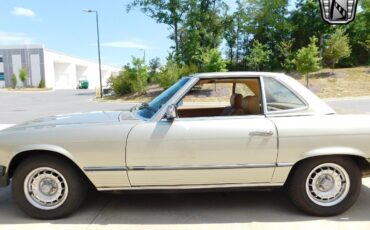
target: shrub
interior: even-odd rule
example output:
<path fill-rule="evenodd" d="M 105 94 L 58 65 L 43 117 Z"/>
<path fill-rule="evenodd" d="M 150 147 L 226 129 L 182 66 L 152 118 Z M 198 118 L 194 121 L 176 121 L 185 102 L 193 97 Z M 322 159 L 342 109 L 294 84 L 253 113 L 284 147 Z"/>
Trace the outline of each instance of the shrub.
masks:
<path fill-rule="evenodd" d="M 182 66 L 182 67 L 173 61 L 169 60 L 164 68 L 162 68 L 160 73 L 157 75 L 156 80 L 159 84 L 161 87 L 166 88 L 170 87 L 172 85 L 180 79 L 181 77 L 189 75 L 193 73 L 196 73 L 198 70 L 197 66 L 192 64 L 190 65 L 186 65 Z"/>
<path fill-rule="evenodd" d="M 39 88 L 45 88 L 46 87 L 45 82 L 44 80 L 40 80 L 38 87 Z"/>
<path fill-rule="evenodd" d="M 311 36 L 309 45 L 298 50 L 296 57 L 294 61 L 298 71 L 303 74 L 306 74 L 306 85 L 308 88 L 309 84 L 309 80 L 308 75 L 311 71 L 312 72 L 316 71 L 320 69 L 320 65 L 321 57 L 320 59 L 319 49 L 316 45 L 317 39 L 316 37 L 312 37 Z"/>
<path fill-rule="evenodd" d="M 27 75 L 27 70 L 24 68 L 23 68 L 19 70 L 19 75 L 20 79 L 23 83 L 24 88 L 26 85 L 26 81 L 28 76 Z"/>
<path fill-rule="evenodd" d="M 205 72 L 215 72 L 226 71 L 226 61 L 223 59 L 221 54 L 219 50 L 217 49 L 209 49 L 202 53 L 202 71 Z"/>
<path fill-rule="evenodd" d="M 147 84 L 148 74 L 148 68 L 141 59 L 137 58 L 132 58 L 132 68 L 130 65 L 126 65 L 123 70 L 119 74 L 119 75 L 110 79 L 111 86 L 115 94 L 119 95 L 123 95 L 131 93 L 141 93 L 145 92 Z"/>
<path fill-rule="evenodd" d="M 247 61 L 249 66 L 253 69 L 259 71 L 265 64 L 269 62 L 270 58 L 270 56 L 272 53 L 268 46 L 261 43 L 257 40 L 256 39 L 253 43 L 252 48 L 251 48 L 249 53 L 246 58 Z"/>
<path fill-rule="evenodd" d="M 349 39 L 348 34 L 345 34 L 345 30 L 341 28 L 337 28 L 339 29 L 336 29 L 335 33 L 331 35 L 331 37 L 326 41 L 326 45 L 323 56 L 326 63 L 329 64 L 332 69 L 334 69 L 336 63 L 337 63 L 342 59 L 350 56 L 351 52 L 351 48 L 349 44 Z"/>
<path fill-rule="evenodd" d="M 12 88 L 15 89 L 17 85 L 18 80 L 15 74 L 13 74 L 11 80 L 12 84 Z"/>

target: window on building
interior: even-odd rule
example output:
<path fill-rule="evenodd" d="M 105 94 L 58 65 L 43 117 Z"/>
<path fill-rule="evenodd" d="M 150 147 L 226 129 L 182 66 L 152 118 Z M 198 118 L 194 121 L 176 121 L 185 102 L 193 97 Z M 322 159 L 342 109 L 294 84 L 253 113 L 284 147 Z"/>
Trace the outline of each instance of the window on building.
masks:
<path fill-rule="evenodd" d="M 4 81 L 5 80 L 5 76 L 3 72 L 0 72 L 0 81 Z"/>
<path fill-rule="evenodd" d="M 3 61 L 3 56 L 0 56 L 0 63 L 4 62 Z"/>

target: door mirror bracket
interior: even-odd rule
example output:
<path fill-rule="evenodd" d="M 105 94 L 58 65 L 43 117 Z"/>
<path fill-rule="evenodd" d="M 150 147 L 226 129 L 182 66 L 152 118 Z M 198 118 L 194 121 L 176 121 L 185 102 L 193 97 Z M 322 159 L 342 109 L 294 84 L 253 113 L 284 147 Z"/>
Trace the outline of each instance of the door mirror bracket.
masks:
<path fill-rule="evenodd" d="M 177 116 L 177 110 L 176 105 L 169 105 L 167 108 L 165 115 L 165 118 L 169 121 L 173 121 Z"/>

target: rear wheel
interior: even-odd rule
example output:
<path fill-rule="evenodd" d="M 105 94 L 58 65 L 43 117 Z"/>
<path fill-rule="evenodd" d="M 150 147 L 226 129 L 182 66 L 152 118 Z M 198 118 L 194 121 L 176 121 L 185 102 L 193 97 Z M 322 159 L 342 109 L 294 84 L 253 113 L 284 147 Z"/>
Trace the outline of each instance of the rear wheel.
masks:
<path fill-rule="evenodd" d="M 361 173 L 359 168 L 351 158 L 343 157 L 331 157 L 323 157 L 308 159 L 298 165 L 290 177 L 288 183 L 288 192 L 294 204 L 300 209 L 310 214 L 320 216 L 330 216 L 337 215 L 344 212 L 352 206 L 358 198 L 361 188 Z"/>
<path fill-rule="evenodd" d="M 78 208 L 83 201 L 87 190 L 87 186 L 84 180 L 78 171 L 72 165 L 60 158 L 52 156 L 44 156 L 30 157 L 19 164 L 14 173 L 12 181 L 12 190 L 13 196 L 18 206 L 27 214 L 35 218 L 42 219 L 53 219 L 65 217 Z"/>

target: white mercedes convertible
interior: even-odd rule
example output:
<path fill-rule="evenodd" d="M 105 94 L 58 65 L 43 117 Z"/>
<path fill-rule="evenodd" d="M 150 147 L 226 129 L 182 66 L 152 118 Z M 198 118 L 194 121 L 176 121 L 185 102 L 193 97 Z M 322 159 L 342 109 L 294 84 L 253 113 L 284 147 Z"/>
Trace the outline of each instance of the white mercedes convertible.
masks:
<path fill-rule="evenodd" d="M 358 198 L 361 188 L 361 178 L 370 173 L 370 115 L 338 115 L 327 105 L 310 91 L 295 80 L 283 74 L 258 72 L 233 72 L 229 73 L 203 73 L 183 78 L 151 101 L 135 107 L 128 111 L 109 111 L 64 115 L 35 120 L 0 131 L 0 186 L 12 185 L 13 197 L 20 208 L 33 218 L 48 219 L 61 218 L 75 211 L 83 201 L 88 188 L 92 185 L 99 191 L 126 190 L 214 189 L 224 188 L 263 187 L 273 188 L 285 186 L 294 204 L 300 209 L 311 215 L 328 216 L 340 214 L 350 208 Z"/>

